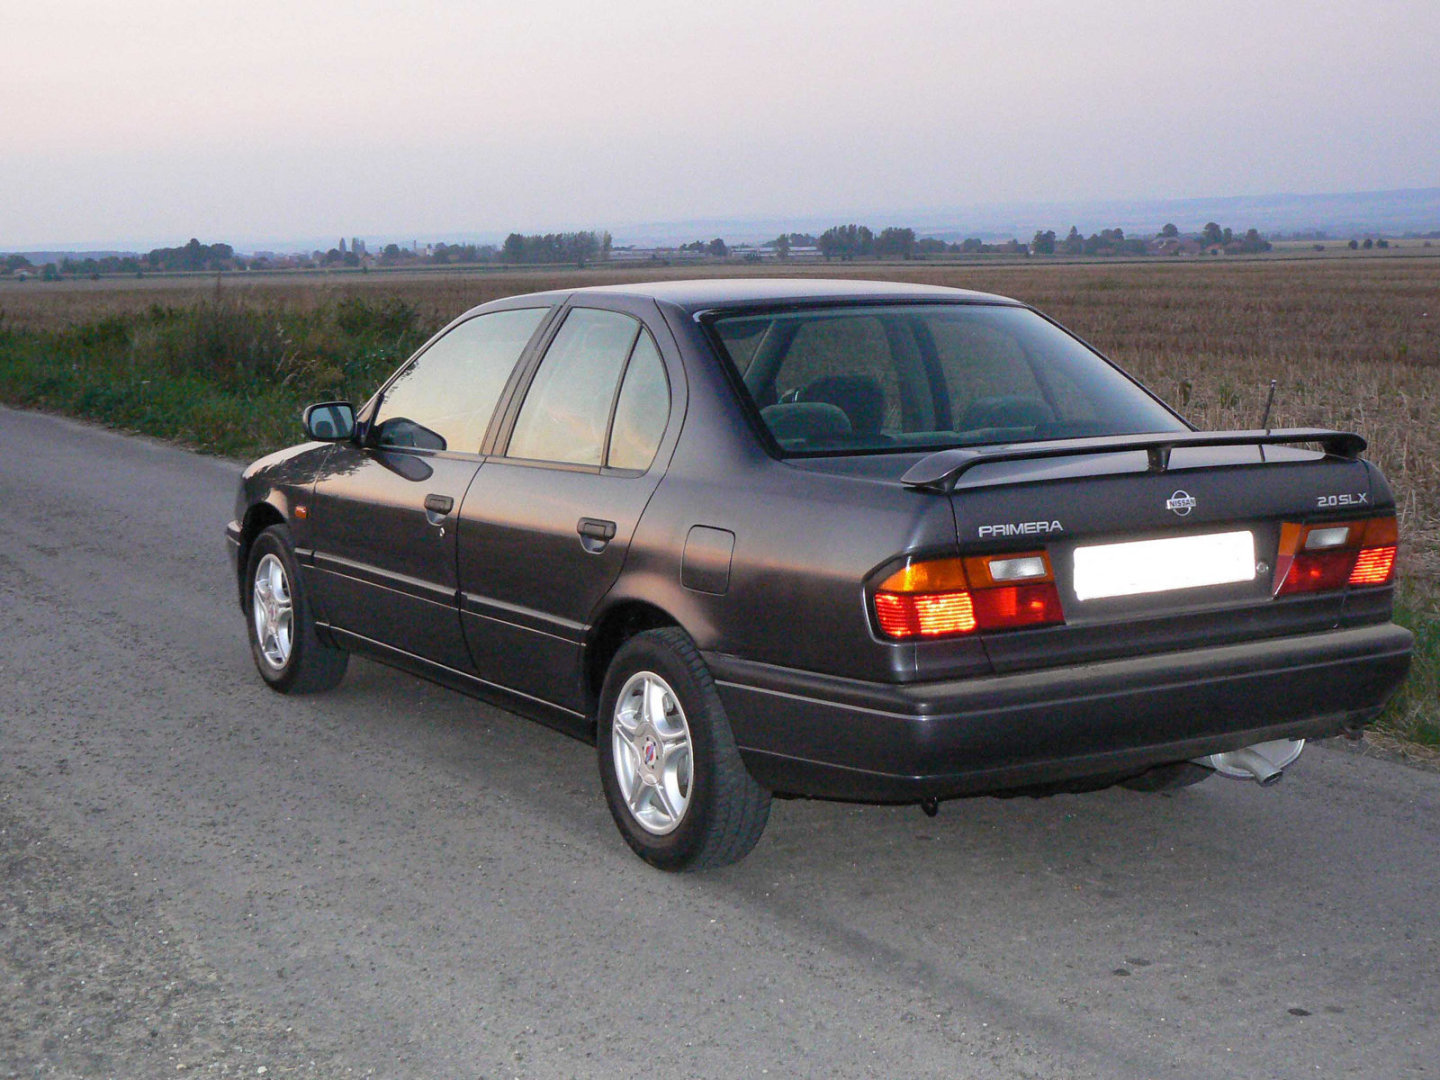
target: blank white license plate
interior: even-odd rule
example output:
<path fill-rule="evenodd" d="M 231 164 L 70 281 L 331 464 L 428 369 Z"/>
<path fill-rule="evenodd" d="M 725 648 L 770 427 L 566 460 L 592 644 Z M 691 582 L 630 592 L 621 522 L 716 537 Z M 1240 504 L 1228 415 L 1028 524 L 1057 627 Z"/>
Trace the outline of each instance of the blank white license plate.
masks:
<path fill-rule="evenodd" d="M 1078 600 L 1128 596 L 1251 581 L 1256 575 L 1255 543 L 1251 531 L 1242 531 L 1113 544 L 1078 547 L 1075 551 L 1073 584 Z"/>

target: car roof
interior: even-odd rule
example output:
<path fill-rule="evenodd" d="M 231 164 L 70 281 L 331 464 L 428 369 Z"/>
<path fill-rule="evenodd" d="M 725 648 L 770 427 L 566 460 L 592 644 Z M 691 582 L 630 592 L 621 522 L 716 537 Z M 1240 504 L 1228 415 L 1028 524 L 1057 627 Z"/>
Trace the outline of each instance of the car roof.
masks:
<path fill-rule="evenodd" d="M 852 279 L 782 278 L 746 277 L 656 281 L 584 287 L 568 293 L 575 300 L 589 294 L 646 298 L 694 311 L 726 306 L 750 306 L 774 303 L 841 301 L 853 302 L 871 300 L 893 302 L 897 300 L 1018 303 L 1006 297 L 971 290 L 920 284 Z"/>

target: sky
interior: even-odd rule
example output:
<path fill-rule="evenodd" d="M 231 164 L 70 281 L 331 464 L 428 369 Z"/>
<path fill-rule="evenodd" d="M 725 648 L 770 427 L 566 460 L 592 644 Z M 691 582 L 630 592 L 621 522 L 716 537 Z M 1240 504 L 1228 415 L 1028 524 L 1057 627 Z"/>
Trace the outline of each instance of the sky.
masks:
<path fill-rule="evenodd" d="M 0 0 L 0 250 L 77 243 L 155 244 L 315 236 L 440 237 L 467 232 L 539 231 L 697 218 L 778 217 L 1019 202 L 1351 191 L 1440 186 L 1440 13 L 1435 0 L 1213 0 L 935 0 L 719 0 L 490 2 L 486 0 L 279 0 Z"/>

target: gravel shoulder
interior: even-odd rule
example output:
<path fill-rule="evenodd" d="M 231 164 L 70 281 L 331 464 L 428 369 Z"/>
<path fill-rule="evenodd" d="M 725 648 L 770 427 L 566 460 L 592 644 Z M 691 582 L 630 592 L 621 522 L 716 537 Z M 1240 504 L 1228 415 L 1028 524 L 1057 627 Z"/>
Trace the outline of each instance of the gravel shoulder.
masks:
<path fill-rule="evenodd" d="M 0 802 L 0 872 L 6 884 L 0 894 L 0 1063 L 0 1077 L 140 1077 L 197 1073 L 212 1076 L 302 1075 L 337 1076 L 351 1072 L 341 1060 L 230 989 L 213 965 L 205 963 L 148 895 L 147 883 L 116 881 L 109 866 L 84 857 L 21 817 L 11 795 Z"/>

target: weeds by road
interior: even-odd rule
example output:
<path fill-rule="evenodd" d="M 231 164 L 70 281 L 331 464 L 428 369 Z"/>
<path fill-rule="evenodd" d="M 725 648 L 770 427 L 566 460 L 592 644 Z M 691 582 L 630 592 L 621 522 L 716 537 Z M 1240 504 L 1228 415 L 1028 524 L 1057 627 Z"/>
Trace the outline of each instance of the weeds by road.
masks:
<path fill-rule="evenodd" d="M 116 313 L 54 329 L 24 329 L 0 322 L 0 400 L 17 405 L 55 410 L 186 443 L 206 451 L 238 457 L 256 456 L 296 441 L 299 409 L 316 398 L 366 399 L 384 377 L 427 338 L 434 327 L 404 300 L 343 297 L 318 305 L 261 307 L 232 298 L 208 299 L 183 307 L 152 305 L 140 311 Z"/>

